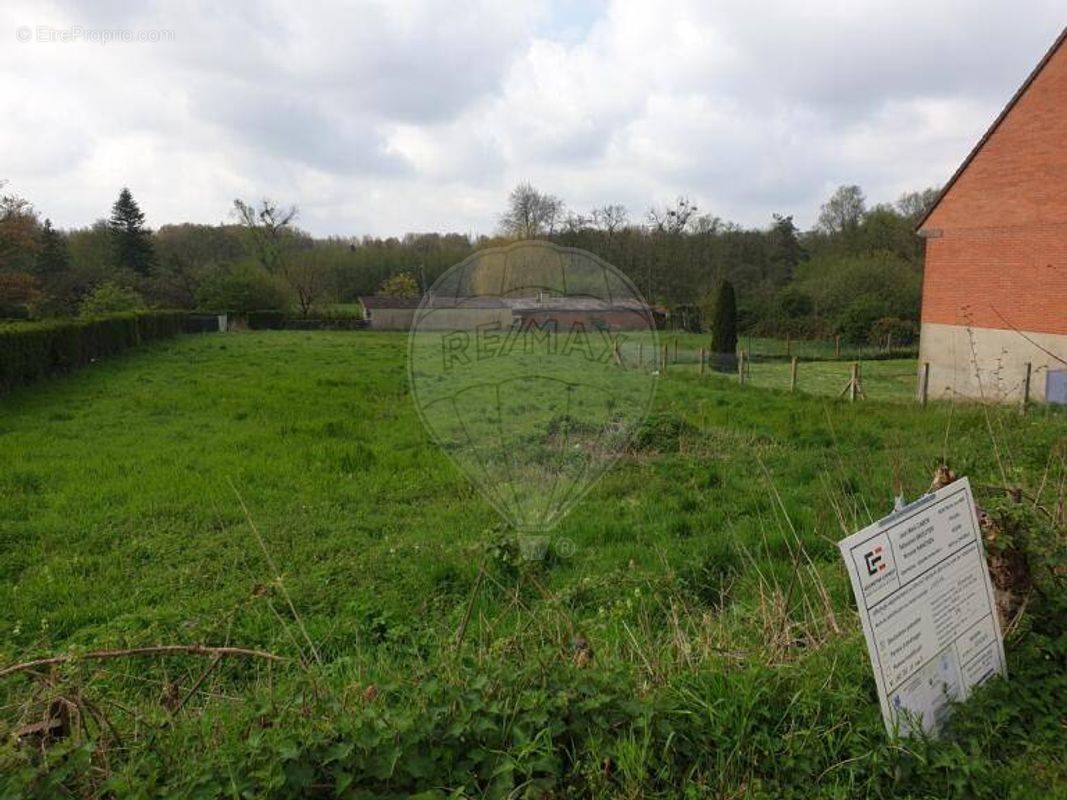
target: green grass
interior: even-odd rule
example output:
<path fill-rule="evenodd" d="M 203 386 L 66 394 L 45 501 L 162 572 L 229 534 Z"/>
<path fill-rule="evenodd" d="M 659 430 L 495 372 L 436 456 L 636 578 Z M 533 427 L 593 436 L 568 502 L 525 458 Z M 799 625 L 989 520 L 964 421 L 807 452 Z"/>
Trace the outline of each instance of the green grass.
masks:
<path fill-rule="evenodd" d="M 769 359 L 788 360 L 792 355 L 804 360 L 878 360 L 888 358 L 914 358 L 917 354 L 917 345 L 905 346 L 895 346 L 889 353 L 880 345 L 864 345 L 842 342 L 838 347 L 834 340 L 778 339 L 741 334 L 738 341 L 738 349 L 757 359 Z M 660 334 L 662 342 L 673 347 L 674 339 L 678 340 L 680 350 L 697 351 L 702 347 L 710 348 L 710 338 L 708 334 L 681 333 L 663 330 Z"/>
<path fill-rule="evenodd" d="M 629 451 L 549 537 L 544 560 L 523 561 L 520 542 L 424 433 L 407 391 L 406 336 L 374 333 L 265 332 L 180 338 L 0 397 L 0 663 L 64 652 L 160 643 L 223 643 L 268 649 L 296 663 L 227 660 L 198 683 L 208 661 L 191 657 L 77 663 L 55 673 L 53 690 L 23 675 L 0 681 L 0 796 L 252 797 L 441 795 L 651 797 L 1058 797 L 1067 792 L 1062 709 L 1067 706 L 1062 585 L 1035 598 L 1007 645 L 1011 682 L 995 682 L 961 710 L 946 742 L 887 744 L 848 584 L 834 541 L 890 510 L 894 494 L 920 495 L 943 455 L 979 488 L 979 502 L 998 509 L 1005 480 L 1051 506 L 1065 473 L 1054 448 L 1067 437 L 1067 419 L 1061 414 L 870 401 L 854 405 L 676 369 L 660 381 L 652 415 Z M 14 744 L 13 731 L 40 718 L 55 695 L 87 698 L 100 713 L 43 752 Z M 801 388 L 837 387 L 843 365 L 802 364 Z M 893 386 L 910 361 L 864 365 L 865 380 Z M 486 576 L 461 647 L 453 643 L 484 559 Z M 238 492 L 284 579 L 281 591 L 243 511 Z M 1028 511 L 1048 550 L 1064 536 Z M 165 698 L 189 696 L 179 713 Z"/>
<path fill-rule="evenodd" d="M 908 358 L 862 362 L 860 373 L 861 385 L 866 399 L 916 403 L 917 362 Z M 797 391 L 833 398 L 841 397 L 851 378 L 851 363 L 839 361 L 816 361 L 812 362 L 799 362 L 797 368 Z M 747 380 L 751 386 L 788 390 L 790 383 L 790 364 L 779 362 L 756 362 L 751 365 Z"/>

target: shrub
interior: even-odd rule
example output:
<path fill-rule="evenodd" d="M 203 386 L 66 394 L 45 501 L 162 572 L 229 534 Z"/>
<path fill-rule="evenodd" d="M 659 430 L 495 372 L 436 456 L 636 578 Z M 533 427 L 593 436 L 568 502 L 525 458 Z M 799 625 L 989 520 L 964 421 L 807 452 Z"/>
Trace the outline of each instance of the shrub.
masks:
<path fill-rule="evenodd" d="M 733 360 L 737 346 L 737 310 L 735 293 L 732 284 L 724 280 L 720 284 L 711 327 L 711 349 L 716 355 L 714 362 L 716 369 L 731 371 L 734 367 Z"/>
<path fill-rule="evenodd" d="M 124 287 L 112 282 L 107 282 L 96 287 L 83 299 L 79 311 L 80 315 L 84 317 L 134 311 L 144 309 L 145 303 L 141 295 L 131 288 Z"/>
<path fill-rule="evenodd" d="M 872 328 L 877 321 L 886 316 L 887 307 L 884 301 L 874 296 L 861 295 L 854 299 L 836 319 L 836 330 L 846 342 L 857 344 L 865 344 Z"/>
<path fill-rule="evenodd" d="M 31 309 L 43 298 L 38 280 L 29 274 L 18 272 L 0 273 L 0 317 L 23 319 L 29 318 Z"/>
<path fill-rule="evenodd" d="M 401 298 L 410 298 L 417 297 L 421 294 L 418 283 L 413 276 L 407 273 L 397 273 L 382 282 L 378 290 L 378 295 Z"/>
<path fill-rule="evenodd" d="M 811 297 L 803 291 L 795 287 L 790 286 L 785 288 L 778 294 L 777 301 L 778 312 L 782 317 L 792 320 L 810 316 L 814 310 L 814 305 Z"/>
<path fill-rule="evenodd" d="M 883 317 L 875 322 L 870 331 L 869 338 L 871 343 L 880 345 L 886 342 L 888 336 L 890 343 L 897 346 L 914 344 L 918 336 L 919 329 L 917 324 L 913 321 L 892 317 Z"/>
<path fill-rule="evenodd" d="M 248 262 L 239 262 L 226 268 L 215 271 L 207 278 L 197 291 L 197 302 L 200 309 L 209 311 L 242 314 L 265 310 L 285 310 L 291 306 L 291 296 L 277 279 L 255 264 Z"/>
<path fill-rule="evenodd" d="M 158 311 L 118 314 L 101 317 L 45 322 L 29 325 L 0 328 L 0 392 L 52 375 L 60 374 L 86 365 L 99 358 L 112 355 L 145 342 L 173 336 L 182 331 L 184 313 Z"/>

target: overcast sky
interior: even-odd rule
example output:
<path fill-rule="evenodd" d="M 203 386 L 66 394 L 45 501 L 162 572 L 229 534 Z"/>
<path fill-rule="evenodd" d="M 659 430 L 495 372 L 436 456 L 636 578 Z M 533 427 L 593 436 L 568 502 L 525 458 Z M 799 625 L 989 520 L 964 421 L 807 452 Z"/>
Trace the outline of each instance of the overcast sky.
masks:
<path fill-rule="evenodd" d="M 228 221 L 233 198 L 271 197 L 301 207 L 300 225 L 317 235 L 390 235 L 429 230 L 491 233 L 510 187 L 525 179 L 581 210 L 621 202 L 640 220 L 649 206 L 686 194 L 705 212 L 747 225 L 766 225 L 774 212 L 794 214 L 803 228 L 812 223 L 820 203 L 840 183 L 859 183 L 873 203 L 946 180 L 1067 22 L 1062 0 L 1025 2 L 910 0 L 770 2 L 490 2 L 275 3 L 117 2 L 51 3 L 3 0 L 0 14 L 0 176 L 60 227 L 83 226 L 106 214 L 121 185 L 129 185 L 153 227 L 176 221 Z M 149 41 L 93 41 L 116 29 Z"/>

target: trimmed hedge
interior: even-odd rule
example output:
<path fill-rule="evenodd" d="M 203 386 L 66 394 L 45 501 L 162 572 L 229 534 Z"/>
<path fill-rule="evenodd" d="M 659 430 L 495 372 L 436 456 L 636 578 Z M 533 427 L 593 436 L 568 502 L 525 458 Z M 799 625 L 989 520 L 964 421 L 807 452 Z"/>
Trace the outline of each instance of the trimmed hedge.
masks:
<path fill-rule="evenodd" d="M 287 316 L 286 312 L 278 310 L 261 310 L 248 312 L 245 316 L 247 325 L 250 330 L 279 330 L 283 328 Z"/>
<path fill-rule="evenodd" d="M 282 327 L 286 330 L 302 330 L 309 331 L 320 330 L 339 331 L 362 330 L 369 327 L 369 322 L 361 318 L 337 316 L 333 317 L 311 317 L 307 318 L 297 317 L 289 317 L 284 320 Z"/>
<path fill-rule="evenodd" d="M 184 312 L 154 311 L 125 313 L 82 319 L 60 320 L 0 327 L 0 392 L 31 383 L 42 378 L 71 371 L 145 342 L 171 337 L 183 331 Z"/>
<path fill-rule="evenodd" d="M 359 330 L 368 327 L 368 322 L 360 317 L 348 315 L 337 315 L 306 317 L 292 316 L 283 311 L 271 310 L 249 312 L 243 316 L 249 330 Z"/>

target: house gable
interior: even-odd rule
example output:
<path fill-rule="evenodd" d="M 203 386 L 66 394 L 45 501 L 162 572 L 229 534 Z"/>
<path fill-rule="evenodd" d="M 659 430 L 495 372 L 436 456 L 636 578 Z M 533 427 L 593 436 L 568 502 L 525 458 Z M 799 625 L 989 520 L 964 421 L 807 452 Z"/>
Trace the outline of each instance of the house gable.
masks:
<path fill-rule="evenodd" d="M 1067 32 L 1066 28 L 1045 56 L 946 185 L 937 201 L 918 226 L 921 233 L 934 236 L 938 230 L 999 227 L 1067 222 L 1067 93 Z"/>

